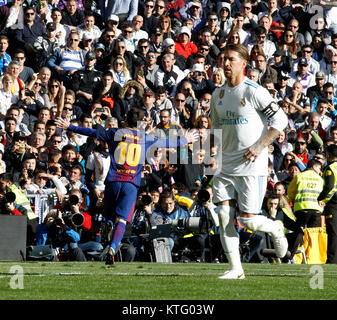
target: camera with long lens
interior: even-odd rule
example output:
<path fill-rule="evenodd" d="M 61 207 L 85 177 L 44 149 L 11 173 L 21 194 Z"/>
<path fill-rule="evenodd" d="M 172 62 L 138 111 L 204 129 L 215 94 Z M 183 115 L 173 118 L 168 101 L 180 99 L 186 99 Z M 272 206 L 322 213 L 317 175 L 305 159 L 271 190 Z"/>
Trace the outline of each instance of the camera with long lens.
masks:
<path fill-rule="evenodd" d="M 79 213 L 73 213 L 70 206 L 79 204 L 80 199 L 77 195 L 73 194 L 74 195 L 70 195 L 64 207 L 64 212 L 62 215 L 62 217 L 66 225 L 70 227 L 78 227 L 82 226 L 84 222 L 84 218 L 83 214 Z"/>
<path fill-rule="evenodd" d="M 210 200 L 210 196 L 209 192 L 205 189 L 201 189 L 201 191 L 200 189 L 197 195 L 197 200 L 202 203 L 205 203 L 209 201 Z"/>
<path fill-rule="evenodd" d="M 141 198 L 141 202 L 143 206 L 146 206 L 152 203 L 152 201 L 153 201 L 151 196 L 149 195 L 143 195 Z"/>
<path fill-rule="evenodd" d="M 198 234 L 205 234 L 209 233 L 213 225 L 213 223 L 211 219 L 207 216 L 202 216 L 204 217 L 191 217 L 183 219 L 178 219 L 169 221 L 172 227 L 172 230 L 174 233 L 185 234 L 193 233 Z"/>
<path fill-rule="evenodd" d="M 16 200 L 16 196 L 15 193 L 10 191 L 11 192 L 8 192 L 5 194 L 3 200 L 4 198 L 3 202 L 6 203 L 11 203 L 15 201 Z"/>

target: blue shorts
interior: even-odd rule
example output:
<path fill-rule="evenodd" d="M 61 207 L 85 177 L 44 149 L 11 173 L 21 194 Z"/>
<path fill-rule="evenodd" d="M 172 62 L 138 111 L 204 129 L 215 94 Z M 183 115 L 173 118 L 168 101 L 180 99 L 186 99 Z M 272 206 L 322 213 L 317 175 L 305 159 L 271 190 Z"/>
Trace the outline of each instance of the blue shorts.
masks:
<path fill-rule="evenodd" d="M 107 184 L 105 189 L 104 196 L 104 214 L 106 219 L 115 222 L 116 217 L 123 219 L 130 222 L 133 214 L 136 203 L 138 191 L 138 187 L 131 183 L 127 182 L 112 182 Z"/>

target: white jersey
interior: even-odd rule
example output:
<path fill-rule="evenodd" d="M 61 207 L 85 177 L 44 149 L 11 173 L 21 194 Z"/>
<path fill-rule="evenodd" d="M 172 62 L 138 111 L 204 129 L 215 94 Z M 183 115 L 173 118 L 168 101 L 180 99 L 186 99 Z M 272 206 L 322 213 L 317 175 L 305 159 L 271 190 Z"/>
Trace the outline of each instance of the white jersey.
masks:
<path fill-rule="evenodd" d="M 211 106 L 211 111 L 212 127 L 215 129 L 222 129 L 222 163 L 221 174 L 236 176 L 268 176 L 268 148 L 264 149 L 254 162 L 252 162 L 244 158 L 244 153 L 254 144 L 267 134 L 267 118 L 269 118 L 271 126 L 280 131 L 286 127 L 287 123 L 287 117 L 265 88 L 245 77 L 244 81 L 234 87 L 229 87 L 226 82 L 222 87 L 216 89 L 212 95 Z"/>

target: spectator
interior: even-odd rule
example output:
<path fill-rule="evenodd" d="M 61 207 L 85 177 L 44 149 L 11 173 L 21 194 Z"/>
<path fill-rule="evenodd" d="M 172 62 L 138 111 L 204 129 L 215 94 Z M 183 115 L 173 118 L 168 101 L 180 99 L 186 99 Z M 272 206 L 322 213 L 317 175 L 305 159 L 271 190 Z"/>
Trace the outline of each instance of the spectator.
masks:
<path fill-rule="evenodd" d="M 136 0 L 127 0 L 125 1 L 121 0 L 117 0 L 113 2 L 106 3 L 102 1 L 99 1 L 99 5 L 101 10 L 102 19 L 103 18 L 105 22 L 111 14 L 117 15 L 119 18 L 120 22 L 122 22 L 126 21 L 130 24 L 133 18 L 137 13 L 138 9 L 138 1 Z"/>
<path fill-rule="evenodd" d="M 159 17 L 157 25 L 157 28 L 160 28 L 162 31 L 164 41 L 167 38 L 175 39 L 175 33 L 172 28 L 171 21 L 170 17 L 162 15 L 163 16 Z"/>
<path fill-rule="evenodd" d="M 62 24 L 67 27 L 72 31 L 76 31 L 76 28 L 84 22 L 84 15 L 83 11 L 79 10 L 76 0 L 68 0 L 66 5 L 64 9 L 60 9 L 62 10 L 62 17 L 61 24 Z"/>
<path fill-rule="evenodd" d="M 314 100 L 318 97 L 323 96 L 323 86 L 326 82 L 326 76 L 324 72 L 320 71 L 318 71 L 315 75 L 316 85 L 312 86 L 311 87 L 307 89 L 307 95 L 310 100 L 310 104 L 312 105 Z"/>
<path fill-rule="evenodd" d="M 131 81 L 131 76 L 129 71 L 127 67 L 127 64 L 125 60 L 122 55 L 117 55 L 117 56 L 113 58 L 111 62 L 112 68 L 109 70 L 113 76 L 114 82 L 118 83 L 120 86 L 124 86 L 130 79 Z"/>
<path fill-rule="evenodd" d="M 169 95 L 171 95 L 173 90 L 174 90 L 175 86 L 179 84 L 181 80 L 185 77 L 185 74 L 178 67 L 174 65 L 174 60 L 173 55 L 169 54 L 165 54 L 162 59 L 161 65 L 155 74 L 155 88 L 162 86 L 168 91 Z"/>
<path fill-rule="evenodd" d="M 220 16 L 220 29 L 224 31 L 224 32 L 227 30 L 232 28 L 233 20 L 234 20 L 231 16 L 231 6 L 229 3 L 225 2 L 221 2 L 217 4 L 217 14 L 219 18 Z"/>
<path fill-rule="evenodd" d="M 18 101 L 17 97 L 13 94 L 11 90 L 14 84 L 13 78 L 9 75 L 7 73 L 2 79 L 2 84 L 3 88 L 1 89 L 0 90 L 0 116 L 3 118 L 12 104 L 14 104 Z"/>
<path fill-rule="evenodd" d="M 186 60 L 190 55 L 196 53 L 198 50 L 196 45 L 190 41 L 191 39 L 191 34 L 190 30 L 186 27 L 182 27 L 178 32 L 177 37 L 177 39 L 175 47 L 178 54 L 184 56 Z"/>
<path fill-rule="evenodd" d="M 62 46 L 66 45 L 66 41 L 68 34 L 69 32 L 70 34 L 70 29 L 69 27 L 62 24 L 61 22 L 63 17 L 62 16 L 62 11 L 58 8 L 57 7 L 52 9 L 51 17 L 56 29 L 55 32 L 55 36 L 60 44 Z"/>
<path fill-rule="evenodd" d="M 82 24 L 78 25 L 76 29 L 82 41 L 85 34 L 88 38 L 88 35 L 92 40 L 93 38 L 93 43 L 96 44 L 101 36 L 101 32 L 99 28 L 95 25 L 95 17 L 93 13 L 89 12 L 90 13 L 86 13 Z"/>
<path fill-rule="evenodd" d="M 15 35 L 15 39 L 20 47 L 25 49 L 27 54 L 30 55 L 34 53 L 34 49 L 33 45 L 37 37 L 46 35 L 46 33 L 44 25 L 36 21 L 35 22 L 36 13 L 33 7 L 28 6 L 24 8 L 24 22 L 23 29 L 17 29 Z"/>
<path fill-rule="evenodd" d="M 78 32 L 71 32 L 67 39 L 67 46 L 63 48 L 57 49 L 52 56 L 48 59 L 48 66 L 56 73 L 60 80 L 68 85 L 71 80 L 71 76 L 78 70 L 84 69 L 85 61 L 84 63 L 86 52 L 79 48 L 79 42 L 80 40 Z"/>
<path fill-rule="evenodd" d="M 156 1 L 148 0 L 144 3 L 143 23 L 143 28 L 148 34 L 152 33 L 150 32 L 155 29 L 157 25 L 158 21 L 157 16 L 156 18 L 153 14 L 155 2 Z"/>
<path fill-rule="evenodd" d="M 179 10 L 180 15 L 183 19 L 187 19 L 188 18 L 192 20 L 193 24 L 193 29 L 191 30 L 200 30 L 200 26 L 204 26 L 205 22 L 205 18 L 203 18 L 203 10 L 202 5 L 200 1 L 196 0 L 197 1 L 191 1 L 184 6 Z"/>
<path fill-rule="evenodd" d="M 93 95 L 97 88 L 101 80 L 101 72 L 95 70 L 96 56 L 94 52 L 88 52 L 85 56 L 85 66 L 84 70 L 79 70 L 74 73 L 72 77 L 72 88 L 76 95 L 76 104 L 81 108 L 83 112 L 87 112 L 89 107 L 93 100 Z"/>
<path fill-rule="evenodd" d="M 3 35 L 1 36 L 0 37 L 0 74 L 2 75 L 7 72 L 7 71 L 9 64 L 12 60 L 11 56 L 6 52 L 9 46 L 9 38 Z"/>

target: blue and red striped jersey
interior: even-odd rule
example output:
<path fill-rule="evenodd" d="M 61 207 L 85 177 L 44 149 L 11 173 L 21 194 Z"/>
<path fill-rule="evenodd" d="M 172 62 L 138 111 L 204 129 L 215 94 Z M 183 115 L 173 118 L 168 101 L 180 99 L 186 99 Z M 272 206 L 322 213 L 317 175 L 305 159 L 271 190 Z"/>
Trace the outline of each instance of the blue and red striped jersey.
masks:
<path fill-rule="evenodd" d="M 121 129 L 115 128 L 110 128 L 106 130 L 102 129 L 94 129 L 81 127 L 70 125 L 68 129 L 69 130 L 82 135 L 91 136 L 108 143 L 110 162 L 110 167 L 106 178 L 106 182 L 129 182 L 135 184 L 136 186 L 140 186 L 142 168 L 145 162 L 147 153 L 150 147 L 159 148 L 175 148 L 187 144 L 188 140 L 184 137 L 180 137 L 176 139 L 158 139 L 139 130 L 126 128 Z"/>

